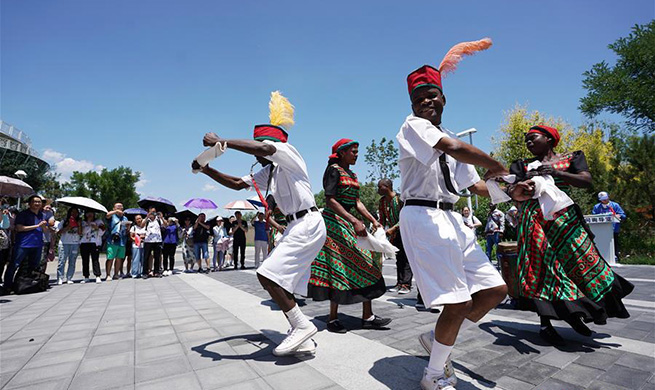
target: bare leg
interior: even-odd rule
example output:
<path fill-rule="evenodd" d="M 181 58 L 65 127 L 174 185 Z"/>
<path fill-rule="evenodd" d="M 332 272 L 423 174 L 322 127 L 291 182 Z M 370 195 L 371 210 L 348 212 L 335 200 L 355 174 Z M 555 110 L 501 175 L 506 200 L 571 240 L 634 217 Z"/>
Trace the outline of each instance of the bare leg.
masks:
<path fill-rule="evenodd" d="M 123 259 L 117 258 L 116 260 L 116 264 L 114 272 L 115 279 L 119 277 L 119 273 L 122 269 L 123 263 Z"/>
<path fill-rule="evenodd" d="M 338 303 L 332 302 L 330 304 L 330 308 L 329 321 L 336 320 L 338 319 Z"/>
<path fill-rule="evenodd" d="M 372 301 L 369 300 L 362 303 L 363 307 L 361 308 L 363 309 L 362 314 L 362 319 L 366 320 L 373 316 L 372 305 Z"/>
<path fill-rule="evenodd" d="M 112 268 L 112 266 L 114 261 L 113 259 L 111 260 L 107 260 L 106 263 L 106 277 L 110 277 L 111 272 Z"/>
<path fill-rule="evenodd" d="M 472 305 L 472 301 L 468 301 L 463 303 L 445 305 L 435 327 L 435 339 L 440 343 L 444 345 L 451 346 L 455 343 L 461 324 L 471 311 Z"/>
<path fill-rule="evenodd" d="M 296 305 L 293 295 L 288 292 L 271 280 L 259 274 L 256 274 L 263 288 L 268 291 L 272 299 L 276 302 L 283 312 L 287 312 L 293 309 Z"/>
<path fill-rule="evenodd" d="M 507 295 L 507 286 L 505 285 L 479 291 L 472 296 L 472 307 L 470 312 L 466 317 L 473 322 L 477 322 L 483 317 L 492 309 L 496 307 Z"/>

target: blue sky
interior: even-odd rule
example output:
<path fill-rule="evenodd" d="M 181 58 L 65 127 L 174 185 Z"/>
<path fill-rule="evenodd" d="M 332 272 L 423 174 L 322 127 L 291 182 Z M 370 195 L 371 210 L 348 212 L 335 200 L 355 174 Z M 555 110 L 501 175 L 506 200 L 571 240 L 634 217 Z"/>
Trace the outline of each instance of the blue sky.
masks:
<path fill-rule="evenodd" d="M 582 73 L 601 59 L 613 63 L 615 58 L 606 45 L 629 33 L 632 26 L 649 22 L 655 16 L 654 1 L 493 1 L 440 2 L 434 1 L 343 1 L 319 2 L 114 0 L 110 1 L 66 0 L 2 0 L 1 5 L 1 61 L 0 118 L 28 132 L 37 148 L 65 177 L 73 168 L 82 170 L 128 166 L 144 174 L 138 190 L 144 195 L 166 196 L 177 204 L 192 197 L 209 197 L 220 205 L 255 193 L 239 193 L 215 187 L 208 178 L 190 174 L 189 163 L 202 149 L 201 136 L 209 129 L 226 138 L 251 137 L 253 125 L 267 122 L 269 93 L 279 88 L 296 106 L 296 125 L 290 132 L 290 141 L 305 155 L 314 191 L 318 193 L 330 146 L 341 137 L 356 138 L 365 146 L 373 139 L 392 138 L 410 110 L 405 81 L 406 74 L 427 62 L 436 66 L 453 43 L 490 36 L 495 43 L 491 49 L 464 60 L 457 71 L 443 80 L 447 101 L 443 123 L 454 132 L 477 127 L 474 143 L 486 151 L 493 149 L 490 138 L 496 134 L 506 112 L 518 103 L 579 125 L 585 118 L 576 110 L 584 91 L 581 85 Z M 246 174 L 254 158 L 230 151 L 214 164 L 231 174 Z M 354 170 L 365 178 L 367 168 L 362 157 Z"/>

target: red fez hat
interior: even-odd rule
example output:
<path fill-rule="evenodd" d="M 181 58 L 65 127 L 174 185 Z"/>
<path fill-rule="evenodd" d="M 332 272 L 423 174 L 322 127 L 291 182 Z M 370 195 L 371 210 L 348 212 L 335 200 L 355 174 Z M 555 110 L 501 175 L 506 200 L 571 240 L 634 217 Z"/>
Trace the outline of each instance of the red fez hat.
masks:
<path fill-rule="evenodd" d="M 407 77 L 408 91 L 411 96 L 413 91 L 420 87 L 429 86 L 436 87 L 443 93 L 440 71 L 433 67 L 428 65 L 425 65 L 410 73 Z"/>
<path fill-rule="evenodd" d="M 338 151 L 344 150 L 345 149 L 353 145 L 358 145 L 359 143 L 358 141 L 354 141 L 350 139 L 343 138 L 338 141 L 332 146 L 332 153 L 329 157 L 329 159 L 333 159 L 338 158 Z"/>
<path fill-rule="evenodd" d="M 284 129 L 280 127 L 269 124 L 255 126 L 253 135 L 254 139 L 258 141 L 269 140 L 277 142 L 281 142 L 286 143 L 288 139 L 288 135 Z"/>
<path fill-rule="evenodd" d="M 533 133 L 539 133 L 544 134 L 553 138 L 554 142 L 553 147 L 557 146 L 560 140 L 560 135 L 557 129 L 555 128 L 542 125 L 536 125 L 538 126 L 534 126 L 529 129 L 528 134 Z"/>

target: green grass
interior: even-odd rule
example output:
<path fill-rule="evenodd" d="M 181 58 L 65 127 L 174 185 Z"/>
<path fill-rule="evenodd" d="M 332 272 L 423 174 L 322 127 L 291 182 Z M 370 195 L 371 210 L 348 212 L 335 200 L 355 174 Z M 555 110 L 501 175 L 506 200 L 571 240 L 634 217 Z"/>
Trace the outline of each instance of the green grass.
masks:
<path fill-rule="evenodd" d="M 655 257 L 647 254 L 636 254 L 622 257 L 621 256 L 619 263 L 621 264 L 644 265 L 655 265 Z"/>

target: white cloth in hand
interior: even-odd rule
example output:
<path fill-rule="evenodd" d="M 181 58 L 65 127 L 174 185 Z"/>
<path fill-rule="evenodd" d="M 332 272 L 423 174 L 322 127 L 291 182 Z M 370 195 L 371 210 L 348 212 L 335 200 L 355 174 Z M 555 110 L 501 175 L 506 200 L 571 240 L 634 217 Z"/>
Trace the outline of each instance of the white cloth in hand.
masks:
<path fill-rule="evenodd" d="M 218 157 L 224 153 L 227 147 L 227 143 L 225 141 L 222 145 L 219 141 L 213 146 L 208 148 L 197 156 L 195 160 L 200 166 L 201 168 L 206 166 L 210 161 Z M 202 170 L 200 169 L 192 169 L 192 173 L 197 174 Z"/>
<path fill-rule="evenodd" d="M 497 204 L 506 202 L 512 200 L 500 187 L 498 182 L 494 179 L 487 179 L 486 183 L 491 199 L 491 204 Z M 511 174 L 500 177 L 501 179 L 507 183 L 513 184 L 516 180 L 516 175 Z"/>
<path fill-rule="evenodd" d="M 387 240 L 386 235 L 384 229 L 378 228 L 373 234 L 367 233 L 366 237 L 357 236 L 357 246 L 363 249 L 381 253 L 390 254 L 394 254 L 400 250 L 393 245 Z"/>
<path fill-rule="evenodd" d="M 574 204 L 573 200 L 565 193 L 557 187 L 552 176 L 548 175 L 543 176 L 536 176 L 532 178 L 535 188 L 535 193 L 533 198 L 538 200 L 545 220 L 550 220 L 554 219 L 554 215 L 565 208 Z"/>

